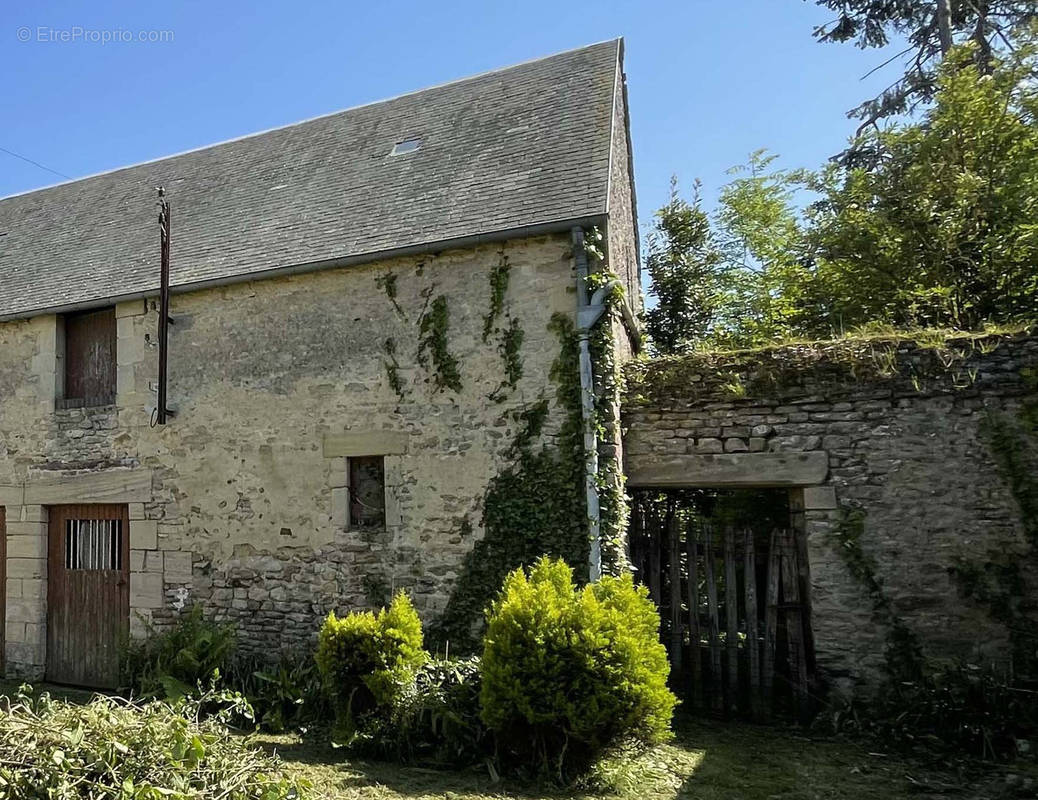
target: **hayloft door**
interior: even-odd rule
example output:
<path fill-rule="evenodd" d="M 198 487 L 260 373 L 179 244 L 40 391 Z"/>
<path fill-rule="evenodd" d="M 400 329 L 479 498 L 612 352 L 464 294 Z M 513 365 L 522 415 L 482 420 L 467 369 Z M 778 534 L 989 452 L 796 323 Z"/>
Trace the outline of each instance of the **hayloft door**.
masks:
<path fill-rule="evenodd" d="M 77 505 L 51 507 L 49 517 L 47 658 L 46 679 L 53 682 L 95 688 L 116 688 L 119 682 L 119 660 L 120 648 L 128 631 L 129 611 L 129 527 L 127 506 L 118 505 Z"/>

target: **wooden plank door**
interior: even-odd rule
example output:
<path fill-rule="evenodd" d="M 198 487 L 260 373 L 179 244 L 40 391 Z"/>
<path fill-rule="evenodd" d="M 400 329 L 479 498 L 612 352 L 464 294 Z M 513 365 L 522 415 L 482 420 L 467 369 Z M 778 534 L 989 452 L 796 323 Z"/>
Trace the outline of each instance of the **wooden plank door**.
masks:
<path fill-rule="evenodd" d="M 46 679 L 53 682 L 93 688 L 116 688 L 119 682 L 119 652 L 128 630 L 129 614 L 129 535 L 128 507 L 121 505 L 77 505 L 51 507 L 49 517 L 47 663 Z"/>
<path fill-rule="evenodd" d="M 65 316 L 65 387 L 63 404 L 67 407 L 108 405 L 115 402 L 116 378 L 116 358 L 117 326 L 114 308 L 98 310 Z"/>

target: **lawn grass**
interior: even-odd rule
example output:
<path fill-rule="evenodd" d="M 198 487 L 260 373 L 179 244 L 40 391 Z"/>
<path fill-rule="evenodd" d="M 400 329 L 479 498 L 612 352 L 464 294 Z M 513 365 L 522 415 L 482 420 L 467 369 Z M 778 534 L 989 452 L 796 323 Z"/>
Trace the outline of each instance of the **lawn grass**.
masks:
<path fill-rule="evenodd" d="M 677 722 L 674 741 L 643 754 L 609 761 L 595 778 L 597 788 L 558 792 L 510 781 L 492 782 L 487 770 L 441 771 L 353 758 L 315 738 L 303 739 L 296 735 L 254 735 L 254 741 L 280 754 L 288 771 L 313 783 L 315 797 L 331 800 L 393 800 L 397 798 L 467 800 L 613 797 L 646 800 L 677 798 L 701 800 L 837 800 L 862 797 L 871 800 L 906 800 L 910 798 L 999 798 L 1035 796 L 1015 793 L 1017 784 L 1008 783 L 1002 771 L 979 770 L 968 779 L 891 756 L 871 752 L 858 743 L 809 737 L 794 729 L 683 719 Z"/>
<path fill-rule="evenodd" d="M 328 736 L 319 732 L 276 735 L 262 732 L 243 734 L 249 741 L 280 756 L 287 772 L 312 784 L 313 800 L 507 800 L 618 798 L 622 800 L 686 799 L 691 800 L 889 800 L 1002 800 L 1038 797 L 1038 766 L 1029 761 L 1006 768 L 963 761 L 954 772 L 892 754 L 875 752 L 862 743 L 809 735 L 798 728 L 715 721 L 682 716 L 675 721 L 675 740 L 643 753 L 609 759 L 582 789 L 563 791 L 509 780 L 493 781 L 485 767 L 447 771 L 358 758 L 330 745 Z M 52 686 L 39 686 L 56 698 L 75 703 L 88 702 L 92 692 Z M 16 693 L 17 684 L 0 681 L 0 696 Z"/>

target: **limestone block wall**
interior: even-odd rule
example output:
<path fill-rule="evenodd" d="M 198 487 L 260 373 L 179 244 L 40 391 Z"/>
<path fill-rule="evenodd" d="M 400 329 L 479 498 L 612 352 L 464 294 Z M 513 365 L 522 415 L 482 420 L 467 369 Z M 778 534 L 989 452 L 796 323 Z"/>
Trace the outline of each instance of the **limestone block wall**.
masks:
<path fill-rule="evenodd" d="M 488 481 L 509 464 L 519 411 L 547 396 L 552 410 L 543 434 L 549 442 L 561 421 L 549 373 L 560 346 L 548 327 L 553 313 L 575 314 L 574 274 L 569 236 L 547 236 L 438 254 L 242 284 L 173 296 L 168 402 L 176 415 L 166 427 L 152 427 L 157 371 L 156 302 L 142 300 L 117 306 L 118 382 L 115 406 L 54 412 L 55 386 L 62 372 L 54 316 L 0 324 L 0 498 L 9 519 L 7 661 L 10 674 L 39 674 L 45 657 L 46 515 L 49 505 L 96 502 L 128 503 L 130 509 L 132 626 L 139 633 L 147 622 L 162 625 L 188 604 L 201 601 L 214 616 L 236 622 L 244 646 L 271 652 L 310 640 L 318 619 L 331 610 L 382 604 L 394 589 L 408 588 L 427 620 L 443 611 L 463 557 L 481 535 L 482 500 Z M 357 455 L 382 455 L 386 470 L 386 524 L 383 530 L 348 530 L 347 458 Z M 421 351 L 421 319 L 440 296 L 447 300 L 446 348 L 456 360 L 462 387 L 457 391 L 438 385 L 431 348 Z M 522 327 L 522 375 L 514 388 L 504 385 L 501 331 L 513 318 Z M 490 304 L 489 272 L 504 257 L 510 265 L 510 284 L 501 315 L 484 342 L 483 331 Z"/>
<path fill-rule="evenodd" d="M 864 513 L 861 548 L 874 563 L 893 612 L 916 635 L 927 658 L 1009 661 L 1011 651 L 1007 626 L 982 603 L 966 595 L 955 574 L 956 565 L 985 562 L 997 553 L 1021 564 L 1025 604 L 1038 601 L 1038 582 L 1026 520 L 1003 468 L 987 422 L 994 417 L 1016 424 L 1038 398 L 1038 339 L 1022 336 L 951 340 L 924 346 L 905 341 L 843 343 L 663 360 L 631 366 L 624 415 L 626 462 L 629 482 L 636 485 L 788 486 L 796 507 L 803 507 L 812 583 L 812 618 L 818 663 L 831 684 L 848 689 L 857 683 L 875 685 L 882 677 L 889 626 L 851 570 L 834 534 L 854 509 Z M 1027 463 L 1038 466 L 1032 437 Z"/>
<path fill-rule="evenodd" d="M 641 279 L 639 261 L 636 204 L 634 189 L 632 158 L 628 133 L 628 112 L 626 100 L 626 77 L 622 70 L 622 64 L 618 63 L 612 120 L 610 162 L 609 205 L 610 214 L 607 238 L 609 258 L 613 272 L 617 274 L 624 284 L 628 302 L 635 313 L 640 313 L 642 309 Z"/>

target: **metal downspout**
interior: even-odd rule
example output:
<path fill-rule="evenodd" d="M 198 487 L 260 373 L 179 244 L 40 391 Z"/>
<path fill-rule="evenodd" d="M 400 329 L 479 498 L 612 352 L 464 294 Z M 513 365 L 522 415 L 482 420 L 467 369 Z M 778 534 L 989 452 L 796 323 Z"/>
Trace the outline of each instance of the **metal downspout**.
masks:
<path fill-rule="evenodd" d="M 604 300 L 619 282 L 614 280 L 598 289 L 589 302 L 587 282 L 589 271 L 583 230 L 577 226 L 571 230 L 576 265 L 577 297 L 577 327 L 579 355 L 582 417 L 584 429 L 585 485 L 590 546 L 589 563 L 589 579 L 594 582 L 602 576 L 600 518 L 600 501 L 598 489 L 598 440 L 595 413 L 595 395 L 592 363 L 590 354 L 589 341 L 592 329 L 606 311 Z"/>

